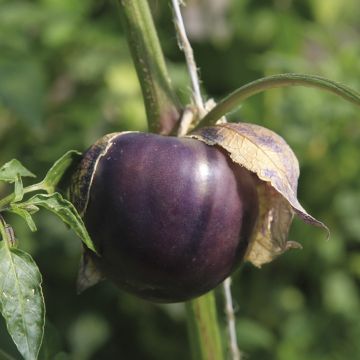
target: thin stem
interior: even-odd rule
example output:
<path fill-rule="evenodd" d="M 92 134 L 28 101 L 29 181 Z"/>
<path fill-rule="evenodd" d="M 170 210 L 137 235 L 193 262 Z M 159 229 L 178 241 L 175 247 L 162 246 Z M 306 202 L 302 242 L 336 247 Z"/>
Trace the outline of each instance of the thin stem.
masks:
<path fill-rule="evenodd" d="M 16 242 L 14 232 L 11 226 L 8 224 L 6 222 L 2 215 L 0 213 L 0 232 L 2 239 L 7 247 L 14 247 Z"/>
<path fill-rule="evenodd" d="M 193 357 L 194 360 L 223 360 L 223 352 L 217 316 L 214 292 L 211 292 L 207 294 L 186 303 L 188 331 L 191 344 Z"/>
<path fill-rule="evenodd" d="M 5 232 L 4 230 L 7 224 L 1 213 L 0 214 L 0 232 L 4 240 L 5 236 L 6 238 Z"/>
<path fill-rule="evenodd" d="M 195 116 L 198 116 L 198 110 L 191 106 L 187 106 L 184 110 L 182 114 L 179 126 L 177 132 L 177 136 L 180 137 L 185 136 L 189 131 L 194 121 Z"/>
<path fill-rule="evenodd" d="M 229 277 L 224 281 L 223 285 L 225 304 L 225 312 L 227 320 L 229 337 L 229 346 L 231 354 L 231 360 L 241 360 L 241 353 L 240 353 L 237 341 L 236 326 L 234 310 L 232 301 L 231 288 L 231 278 Z"/>
<path fill-rule="evenodd" d="M 179 0 L 172 0 L 173 7 L 174 11 L 174 22 L 177 30 L 179 46 L 183 51 L 184 53 L 191 82 L 193 94 L 194 102 L 199 111 L 200 118 L 205 115 L 205 108 L 200 88 L 200 81 L 198 75 L 198 71 L 194 57 L 193 51 L 190 43 L 187 36 L 183 20 L 180 9 Z"/>
<path fill-rule="evenodd" d="M 148 2 L 145 0 L 118 0 L 121 12 L 122 20 L 129 46 L 138 76 L 141 85 L 147 116 L 149 131 L 164 134 L 169 134 L 173 129 L 179 118 L 181 110 L 179 102 L 171 84 L 164 58 L 154 24 Z"/>
<path fill-rule="evenodd" d="M 291 86 L 304 86 L 322 89 L 335 94 L 343 98 L 348 101 L 360 106 L 360 94 L 344 85 L 316 75 L 296 74 L 289 73 L 270 76 L 256 80 L 241 87 L 229 95 L 217 104 L 201 121 L 196 128 L 214 125 L 218 119 L 232 111 L 248 98 L 254 95 L 269 89 Z"/>
<path fill-rule="evenodd" d="M 46 189 L 44 187 L 42 182 L 35 184 L 27 187 L 23 189 L 23 192 L 24 194 L 36 191 L 42 190 L 46 191 Z M 0 210 L 1 210 L 9 204 L 15 199 L 15 194 L 13 193 L 9 195 L 0 200 Z"/>

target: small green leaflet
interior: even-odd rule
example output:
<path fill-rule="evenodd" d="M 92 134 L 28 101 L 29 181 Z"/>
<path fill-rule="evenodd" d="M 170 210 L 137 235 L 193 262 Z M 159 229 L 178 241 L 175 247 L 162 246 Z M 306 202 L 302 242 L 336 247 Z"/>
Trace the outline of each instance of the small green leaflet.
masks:
<path fill-rule="evenodd" d="M 17 180 L 18 176 L 23 177 L 36 177 L 36 176 L 24 167 L 18 160 L 14 159 L 12 159 L 12 160 L 4 164 L 0 169 L 0 181 L 3 181 L 11 183 L 15 182 Z"/>
<path fill-rule="evenodd" d="M 80 216 L 75 208 L 72 203 L 65 199 L 58 193 L 54 193 L 52 194 L 39 194 L 35 195 L 26 202 L 22 203 L 22 207 L 32 205 L 42 207 L 54 213 L 74 231 L 82 240 L 88 248 L 95 252 L 96 250 Z"/>
<path fill-rule="evenodd" d="M 37 266 L 30 255 L 19 249 L 7 247 L 4 241 L 0 245 L 0 306 L 2 314 L 6 321 L 7 327 L 10 334 L 19 351 L 26 360 L 36 360 L 41 346 L 44 331 L 45 309 L 41 286 L 41 275 Z"/>
<path fill-rule="evenodd" d="M 81 156 L 80 152 L 73 150 L 69 150 L 71 151 L 66 152 L 63 156 L 56 161 L 47 173 L 45 177 L 41 183 L 43 184 L 43 188 L 50 194 L 54 193 L 58 184 L 59 184 L 63 177 L 65 173 L 68 169 L 74 162 L 77 159 Z"/>
<path fill-rule="evenodd" d="M 16 179 L 15 182 L 15 187 L 14 191 L 15 197 L 13 201 L 13 202 L 17 202 L 21 201 L 24 195 L 24 190 L 22 180 L 20 175 L 18 174 Z"/>
<path fill-rule="evenodd" d="M 37 229 L 36 225 L 33 220 L 31 214 L 27 209 L 23 207 L 23 204 L 11 204 L 9 211 L 14 213 L 18 215 L 23 218 L 32 232 L 35 232 Z M 33 213 L 40 209 L 37 208 L 37 210 L 32 212 Z"/>

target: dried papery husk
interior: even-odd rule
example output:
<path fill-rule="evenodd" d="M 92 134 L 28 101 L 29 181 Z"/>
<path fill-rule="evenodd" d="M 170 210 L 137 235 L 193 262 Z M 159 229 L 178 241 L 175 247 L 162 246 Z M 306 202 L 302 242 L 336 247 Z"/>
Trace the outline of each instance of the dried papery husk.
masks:
<path fill-rule="evenodd" d="M 258 221 L 245 258 L 259 268 L 263 264 L 269 262 L 290 248 L 298 248 L 302 246 L 294 241 L 287 240 L 289 230 L 294 214 L 298 215 L 304 222 L 325 229 L 329 236 L 329 230 L 325 225 L 307 213 L 297 199 L 297 189 L 299 174 L 299 166 L 297 158 L 285 140 L 273 131 L 254 124 L 244 123 L 228 123 L 199 129 L 188 136 L 204 142 L 209 145 L 218 146 L 227 151 L 231 160 L 255 174 L 259 180 L 257 188 L 259 197 L 260 212 Z"/>

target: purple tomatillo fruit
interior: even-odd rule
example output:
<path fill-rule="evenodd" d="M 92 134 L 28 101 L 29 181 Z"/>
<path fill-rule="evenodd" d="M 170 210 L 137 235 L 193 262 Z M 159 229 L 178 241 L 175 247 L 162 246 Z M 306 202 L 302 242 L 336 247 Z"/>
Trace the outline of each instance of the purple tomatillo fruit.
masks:
<path fill-rule="evenodd" d="M 80 213 L 99 255 L 92 253 L 92 258 L 105 276 L 121 288 L 148 300 L 159 302 L 176 302 L 188 300 L 210 291 L 236 270 L 242 261 L 257 220 L 259 209 L 255 175 L 229 159 L 225 150 L 191 138 L 181 138 L 134 132 L 108 134 L 94 144 L 85 154 L 74 176 L 72 187 L 72 200 Z"/>

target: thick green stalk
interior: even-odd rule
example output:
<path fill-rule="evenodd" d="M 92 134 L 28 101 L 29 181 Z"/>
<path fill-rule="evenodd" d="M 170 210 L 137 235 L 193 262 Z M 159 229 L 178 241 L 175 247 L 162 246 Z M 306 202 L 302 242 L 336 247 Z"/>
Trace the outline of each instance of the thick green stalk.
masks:
<path fill-rule="evenodd" d="M 213 291 L 209 293 L 186 303 L 188 330 L 193 356 L 193 360 L 222 360 L 224 357 L 217 315 L 214 293 Z"/>
<path fill-rule="evenodd" d="M 146 109 L 149 131 L 164 134 L 169 134 L 173 129 L 180 117 L 181 108 L 177 98 L 172 87 L 158 37 L 155 28 L 148 2 L 145 0 L 119 0 L 120 9 L 123 25 L 136 69 L 141 86 Z"/>
<path fill-rule="evenodd" d="M 290 86 L 303 86 L 316 88 L 331 92 L 348 101 L 360 106 L 360 94 L 348 87 L 344 85 L 328 79 L 319 76 L 313 75 L 291 73 L 275 75 L 259 79 L 245 85 L 236 90 L 218 103 L 198 124 L 197 128 L 214 125 L 218 119 L 232 111 L 248 98 L 254 95 L 269 89 Z"/>
<path fill-rule="evenodd" d="M 181 108 L 170 82 L 164 58 L 148 4 L 146 0 L 119 0 L 123 23 L 130 49 L 142 89 L 147 115 L 149 130 L 156 133 L 167 134 L 173 131 L 180 117 Z M 217 319 L 216 306 L 213 292 L 186 303 L 188 324 L 194 359 L 199 360 L 222 360 L 223 356 L 219 329 Z"/>

